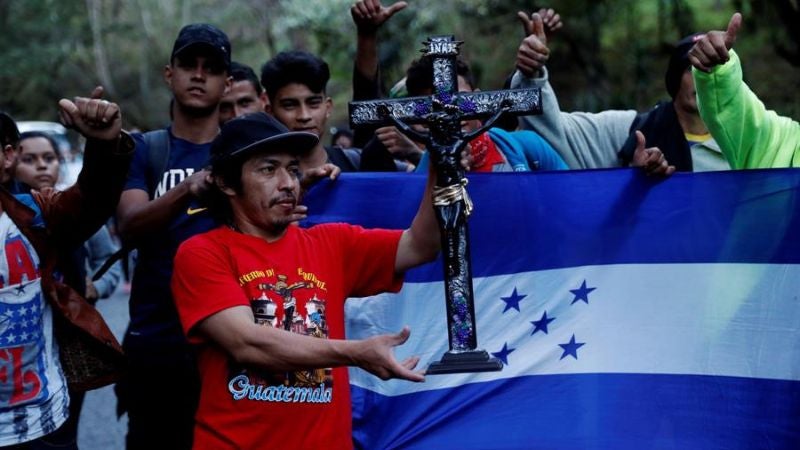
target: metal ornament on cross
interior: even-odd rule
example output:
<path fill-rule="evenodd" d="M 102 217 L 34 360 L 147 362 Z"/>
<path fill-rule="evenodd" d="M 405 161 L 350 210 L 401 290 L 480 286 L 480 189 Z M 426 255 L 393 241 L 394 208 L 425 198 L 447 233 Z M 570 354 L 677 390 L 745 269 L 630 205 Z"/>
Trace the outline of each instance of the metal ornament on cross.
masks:
<path fill-rule="evenodd" d="M 459 93 L 456 63 L 461 43 L 451 35 L 430 37 L 424 44 L 423 55 L 433 60 L 433 91 L 431 96 L 349 102 L 350 128 L 393 125 L 412 139 L 425 144 L 436 174 L 436 181 L 433 194 L 433 204 L 440 229 L 444 264 L 444 277 L 449 348 L 440 361 L 431 363 L 425 374 L 437 374 L 496 371 L 502 370 L 503 363 L 477 347 L 477 338 L 467 219 L 472 210 L 472 203 L 466 191 L 467 180 L 460 162 L 460 153 L 472 139 L 485 132 L 504 114 L 540 114 L 542 110 L 539 88 Z M 486 119 L 481 128 L 467 133 L 462 132 L 461 122 L 470 119 Z M 420 132 L 412 128 L 411 124 L 427 124 L 428 133 Z"/>

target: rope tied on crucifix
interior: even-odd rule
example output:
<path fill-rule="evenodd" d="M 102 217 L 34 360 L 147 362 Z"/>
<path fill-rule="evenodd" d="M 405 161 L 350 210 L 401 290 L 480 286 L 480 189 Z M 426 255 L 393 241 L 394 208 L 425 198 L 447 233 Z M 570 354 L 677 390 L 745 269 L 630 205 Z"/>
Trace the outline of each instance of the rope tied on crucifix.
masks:
<path fill-rule="evenodd" d="M 470 216 L 473 209 L 473 204 L 466 189 L 468 183 L 468 179 L 462 178 L 459 183 L 443 187 L 435 186 L 433 188 L 433 206 L 446 206 L 451 205 L 463 200 L 465 204 L 465 213 L 466 217 Z"/>

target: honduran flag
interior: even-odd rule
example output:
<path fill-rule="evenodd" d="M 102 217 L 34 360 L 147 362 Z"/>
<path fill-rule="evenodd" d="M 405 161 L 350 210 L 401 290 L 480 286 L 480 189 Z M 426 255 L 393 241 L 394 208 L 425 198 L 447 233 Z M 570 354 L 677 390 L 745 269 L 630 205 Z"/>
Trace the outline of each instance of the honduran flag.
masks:
<path fill-rule="evenodd" d="M 469 221 L 479 346 L 504 362 L 500 372 L 427 376 L 425 382 L 383 381 L 363 371 L 351 369 L 355 446 L 368 449 L 800 449 L 800 170 L 761 170 L 674 175 L 666 179 L 645 177 L 640 171 L 619 169 L 552 173 L 470 175 L 468 188 L 476 208 Z M 347 337 L 359 338 L 411 327 L 411 339 L 396 350 L 397 358 L 420 354 L 422 367 L 440 359 L 447 347 L 442 261 L 410 271 L 400 294 L 347 300 Z M 309 193 L 310 223 L 339 221 L 386 228 L 407 228 L 417 209 L 425 177 L 402 174 L 347 174 L 334 182 L 320 184 Z"/>

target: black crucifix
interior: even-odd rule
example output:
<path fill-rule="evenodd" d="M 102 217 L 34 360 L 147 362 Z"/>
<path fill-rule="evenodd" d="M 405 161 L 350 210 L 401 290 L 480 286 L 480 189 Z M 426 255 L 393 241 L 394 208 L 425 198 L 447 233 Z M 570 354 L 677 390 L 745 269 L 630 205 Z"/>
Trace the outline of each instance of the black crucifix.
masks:
<path fill-rule="evenodd" d="M 449 350 L 443 356 L 441 361 L 432 363 L 426 374 L 498 371 L 502 369 L 502 362 L 485 351 L 477 349 L 477 343 L 467 221 L 472 209 L 472 205 L 465 188 L 467 183 L 460 161 L 460 153 L 470 141 L 488 129 L 503 113 L 524 114 L 541 114 L 540 89 L 457 93 L 456 59 L 462 42 L 455 40 L 454 36 L 435 36 L 428 39 L 422 52 L 433 59 L 433 94 L 428 97 L 414 97 L 402 99 L 353 102 L 349 103 L 351 128 L 368 125 L 375 126 L 393 125 L 414 140 L 425 143 L 435 169 L 437 178 L 433 196 L 433 202 L 442 237 Z M 480 129 L 464 134 L 461 128 L 462 120 L 488 118 Z M 411 128 L 410 124 L 427 124 L 428 132 L 424 134 Z"/>

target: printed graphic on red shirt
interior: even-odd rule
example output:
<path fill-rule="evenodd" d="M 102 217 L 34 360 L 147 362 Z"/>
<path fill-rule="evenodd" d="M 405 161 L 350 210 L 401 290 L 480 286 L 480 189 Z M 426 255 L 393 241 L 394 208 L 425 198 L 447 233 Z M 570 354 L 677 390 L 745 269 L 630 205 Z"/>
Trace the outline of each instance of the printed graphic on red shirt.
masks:
<path fill-rule="evenodd" d="M 273 270 L 256 271 L 240 276 L 240 282 L 247 292 L 259 292 L 250 302 L 256 323 L 265 326 L 280 328 L 287 331 L 328 340 L 329 334 L 326 318 L 325 282 L 299 268 L 292 278 L 286 274 L 275 274 Z M 270 373 L 251 368 L 232 367 L 228 388 L 235 400 L 246 398 L 252 400 L 286 402 L 329 403 L 332 398 L 333 377 L 331 368 L 320 368 L 281 373 Z"/>

